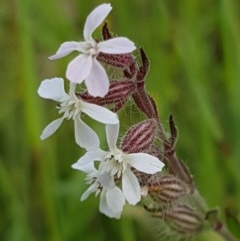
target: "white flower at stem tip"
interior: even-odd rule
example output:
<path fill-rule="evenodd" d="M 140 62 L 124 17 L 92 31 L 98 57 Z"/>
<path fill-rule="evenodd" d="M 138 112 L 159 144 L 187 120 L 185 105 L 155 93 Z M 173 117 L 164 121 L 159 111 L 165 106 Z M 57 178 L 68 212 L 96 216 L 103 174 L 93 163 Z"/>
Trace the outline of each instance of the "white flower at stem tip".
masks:
<path fill-rule="evenodd" d="M 42 81 L 38 90 L 38 94 L 43 98 L 53 100 L 59 103 L 57 107 L 59 109 L 59 113 L 63 116 L 51 122 L 43 131 L 41 135 L 41 139 L 43 140 L 55 133 L 62 123 L 64 119 L 74 119 L 74 130 L 76 143 L 82 147 L 88 150 L 95 148 L 99 146 L 99 139 L 97 135 L 81 118 L 82 112 L 99 122 L 106 124 L 112 123 L 113 124 L 119 122 L 117 114 L 112 112 L 106 108 L 94 104 L 88 103 L 76 96 L 75 92 L 76 84 L 70 83 L 70 87 L 69 94 L 66 93 L 64 89 L 64 80 L 61 78 L 53 78 Z"/>
<path fill-rule="evenodd" d="M 161 171 L 164 165 L 159 159 L 149 154 L 145 153 L 125 153 L 116 146 L 119 130 L 119 124 L 114 125 L 106 125 L 106 133 L 109 151 L 104 151 L 99 148 L 94 149 L 90 150 L 83 156 L 74 164 L 75 168 L 82 170 L 84 166 L 92 164 L 96 161 L 100 161 L 99 168 L 99 172 L 103 175 L 106 173 L 110 173 L 111 177 L 121 182 L 122 190 L 124 197 L 128 202 L 130 204 L 134 205 L 140 201 L 141 197 L 141 190 L 140 185 L 137 178 L 131 169 L 134 168 L 141 172 L 149 174 L 153 174 Z"/>
<path fill-rule="evenodd" d="M 61 58 L 66 56 L 72 52 L 77 51 L 81 53 L 81 54 L 74 58 L 68 65 L 66 73 L 66 77 L 73 83 L 82 83 L 85 79 L 85 83 L 89 94 L 95 97 L 97 96 L 104 97 L 107 93 L 109 89 L 109 82 L 107 74 L 103 66 L 99 63 L 97 59 L 97 55 L 101 52 L 109 54 L 124 54 L 129 53 L 135 50 L 136 48 L 135 44 L 127 38 L 123 37 L 118 37 L 103 41 L 98 42 L 92 38 L 92 34 L 95 30 L 104 20 L 112 9 L 111 4 L 101 4 L 92 11 L 88 16 L 86 20 L 83 33 L 84 41 L 78 41 L 80 42 L 72 41 L 64 42 L 59 48 L 55 54 L 48 58 L 52 60 Z"/>

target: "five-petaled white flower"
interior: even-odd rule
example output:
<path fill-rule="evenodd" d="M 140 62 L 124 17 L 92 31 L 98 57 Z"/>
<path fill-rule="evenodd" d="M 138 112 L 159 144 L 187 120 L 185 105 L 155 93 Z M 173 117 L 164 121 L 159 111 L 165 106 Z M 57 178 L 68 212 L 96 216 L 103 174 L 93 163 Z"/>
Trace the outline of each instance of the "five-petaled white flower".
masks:
<path fill-rule="evenodd" d="M 81 119 L 81 114 L 84 113 L 96 120 L 102 123 L 107 124 L 114 124 L 119 123 L 117 114 L 112 112 L 105 108 L 94 104 L 88 103 L 76 96 L 75 92 L 76 84 L 70 83 L 70 87 L 69 94 L 66 93 L 64 89 L 64 80 L 61 78 L 53 78 L 42 81 L 38 90 L 38 94 L 42 97 L 46 99 L 50 99 L 58 102 L 59 103 L 57 107 L 59 109 L 59 113 L 64 115 L 60 118 L 55 120 L 48 125 L 43 131 L 41 135 L 42 140 L 47 138 L 53 134 L 59 128 L 62 123 L 64 119 L 73 119 L 74 123 L 75 139 L 77 144 L 84 148 L 88 149 L 95 148 L 99 146 L 99 140 L 96 133 Z"/>
<path fill-rule="evenodd" d="M 80 169 L 77 163 L 72 165 L 73 168 L 76 169 L 83 171 L 88 174 L 86 180 L 89 185 L 90 183 L 90 187 L 83 193 L 81 197 L 81 201 L 83 201 L 87 199 L 91 193 L 95 193 L 95 195 L 101 194 L 100 195 L 100 203 L 99 208 L 100 212 L 111 218 L 120 218 L 125 202 L 125 199 L 123 194 L 120 188 L 115 185 L 114 178 L 111 174 L 110 172 L 101 173 L 101 172 L 94 167 L 93 163 L 88 164 L 81 168 Z"/>
<path fill-rule="evenodd" d="M 137 178 L 131 169 L 134 168 L 141 172 L 149 174 L 153 174 L 161 171 L 164 165 L 159 159 L 149 154 L 145 153 L 125 153 L 116 146 L 119 130 L 119 124 L 114 125 L 106 125 L 106 131 L 107 141 L 110 151 L 104 151 L 99 148 L 88 150 L 86 154 L 79 159 L 74 165 L 75 169 L 83 170 L 84 167 L 86 167 L 95 161 L 101 161 L 98 168 L 101 175 L 103 175 L 110 172 L 110 174 L 114 179 L 120 181 L 123 194 L 128 203 L 134 205 L 140 201 L 141 197 L 141 190 L 140 185 Z"/>
<path fill-rule="evenodd" d="M 85 41 L 75 42 L 77 41 L 69 41 L 62 44 L 54 55 L 48 58 L 52 60 L 60 58 L 65 56 L 76 50 L 77 51 L 83 54 L 79 55 L 70 62 L 67 68 L 66 76 L 71 82 L 76 83 L 82 83 L 85 79 L 85 83 L 89 94 L 95 97 L 98 96 L 103 97 L 107 94 L 109 87 L 109 82 L 107 74 L 105 70 L 102 66 L 97 59 L 97 55 L 101 52 L 108 54 L 124 54 L 129 53 L 136 49 L 134 43 L 127 38 L 123 37 L 118 37 L 99 42 L 93 39 L 92 34 L 95 30 L 104 20 L 110 12 L 112 8 L 110 4 L 101 4 L 92 11 L 88 16 L 85 23 L 83 34 Z"/>

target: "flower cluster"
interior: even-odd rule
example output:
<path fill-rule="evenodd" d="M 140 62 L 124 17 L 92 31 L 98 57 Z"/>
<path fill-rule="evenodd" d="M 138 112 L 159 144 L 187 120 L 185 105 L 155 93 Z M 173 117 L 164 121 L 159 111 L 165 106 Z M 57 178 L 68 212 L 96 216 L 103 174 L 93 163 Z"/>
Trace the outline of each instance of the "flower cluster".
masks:
<path fill-rule="evenodd" d="M 43 131 L 41 135 L 42 140 L 47 138 L 57 131 L 64 120 L 73 120 L 75 140 L 76 144 L 84 149 L 85 153 L 71 167 L 86 174 L 86 182 L 89 186 L 80 199 L 85 200 L 93 193 L 100 196 L 100 212 L 112 218 L 120 218 L 125 204 L 136 205 L 141 200 L 145 209 L 164 223 L 173 232 L 188 238 L 196 235 L 206 228 L 211 228 L 230 240 L 234 240 L 220 220 L 217 211 L 209 209 L 201 196 L 194 183 L 193 178 L 187 166 L 177 157 L 175 149 L 177 138 L 177 130 L 172 115 L 169 119 L 168 133 L 164 128 L 157 111 L 156 103 L 146 90 L 145 83 L 149 67 L 149 63 L 143 49 L 139 49 L 139 53 L 135 56 L 133 52 L 136 48 L 135 44 L 126 37 L 114 37 L 110 34 L 107 24 L 103 24 L 101 41 L 93 38 L 93 33 L 103 22 L 112 9 L 111 4 L 101 4 L 88 15 L 83 32 L 84 41 L 69 41 L 62 44 L 54 55 L 50 56 L 51 60 L 63 57 L 74 51 L 81 53 L 69 63 L 66 71 L 69 87 L 68 93 L 64 87 L 64 80 L 60 78 L 45 79 L 40 85 L 37 93 L 43 98 L 57 101 L 57 109 L 61 117 L 51 122 Z M 125 105 L 129 99 L 140 111 L 142 120 L 129 127 L 121 140 L 119 140 L 120 125 L 118 114 Z M 105 128 L 108 150 L 102 150 L 97 132 L 84 122 L 83 114 L 103 124 Z M 109 76 L 109 69 L 118 74 Z"/>
<path fill-rule="evenodd" d="M 100 194 L 100 212 L 110 217 L 119 218 L 126 202 L 135 206 L 141 199 L 142 188 L 136 173 L 143 173 L 150 175 L 161 172 L 164 165 L 154 151 L 154 134 L 157 129 L 157 121 L 153 118 L 143 121 L 130 128 L 121 142 L 118 141 L 118 137 L 120 125 L 117 113 L 124 105 L 128 98 L 140 99 L 137 89 L 141 90 L 144 74 L 143 68 L 139 67 L 132 53 L 136 48 L 134 43 L 125 37 L 112 37 L 109 32 L 106 23 L 102 30 L 103 40 L 95 40 L 92 35 L 96 28 L 100 26 L 112 9 L 111 4 L 101 4 L 90 13 L 86 20 L 83 32 L 84 41 L 72 41 L 64 42 L 53 56 L 48 58 L 54 60 L 65 56 L 76 50 L 80 53 L 67 65 L 66 77 L 69 81 L 69 92 L 64 91 L 64 79 L 58 77 L 43 80 L 38 90 L 38 94 L 43 98 L 56 101 L 58 112 L 61 116 L 46 126 L 41 135 L 42 141 L 52 135 L 59 128 L 63 121 L 72 119 L 74 123 L 75 142 L 87 152 L 71 167 L 86 173 L 86 181 L 89 187 L 82 196 L 80 200 L 84 200 L 92 193 Z M 96 132 L 81 118 L 84 114 L 105 125 L 107 143 L 110 150 L 101 150 L 100 141 Z M 106 64 L 122 70 L 122 76 L 118 79 L 109 79 L 106 69 Z M 140 103 L 138 108 L 147 109 L 148 102 Z M 154 116 L 149 108 L 149 117 Z M 78 92 L 79 88 L 83 91 Z"/>

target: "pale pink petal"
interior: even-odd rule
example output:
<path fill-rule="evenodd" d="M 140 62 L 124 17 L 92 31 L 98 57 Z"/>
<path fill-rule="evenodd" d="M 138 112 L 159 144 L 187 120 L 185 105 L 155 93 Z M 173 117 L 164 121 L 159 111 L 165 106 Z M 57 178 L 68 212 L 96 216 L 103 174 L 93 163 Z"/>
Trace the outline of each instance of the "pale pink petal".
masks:
<path fill-rule="evenodd" d="M 111 111 L 104 107 L 98 105 L 85 102 L 82 102 L 81 108 L 82 106 L 82 112 L 86 114 L 97 121 L 98 121 L 105 124 L 115 124 L 119 123 L 118 117 L 117 114 Z"/>
<path fill-rule="evenodd" d="M 67 69 L 66 73 L 66 77 L 72 82 L 77 83 L 81 83 L 89 74 L 92 68 L 92 58 L 90 55 L 80 54 L 69 63 Z"/>
<path fill-rule="evenodd" d="M 74 124 L 75 140 L 78 145 L 88 150 L 90 150 L 99 147 L 99 139 L 96 133 L 86 124 L 79 118 L 81 117 L 76 117 L 74 120 Z"/>
<path fill-rule="evenodd" d="M 131 170 L 128 167 L 123 174 L 122 181 L 122 185 L 123 193 L 128 203 L 134 205 L 140 201 L 141 197 L 141 191 L 140 186 L 138 180 Z"/>
<path fill-rule="evenodd" d="M 43 140 L 47 138 L 56 132 L 56 131 L 60 126 L 62 123 L 64 119 L 63 117 L 58 119 L 57 119 L 53 121 L 45 127 L 45 128 L 42 133 L 40 137 L 41 140 Z"/>
<path fill-rule="evenodd" d="M 106 131 L 106 136 L 109 149 L 112 150 L 116 149 L 117 139 L 118 141 L 119 129 L 120 125 L 118 124 L 114 124 L 116 125 L 106 125 L 105 129 Z"/>
<path fill-rule="evenodd" d="M 164 166 L 164 163 L 162 162 L 157 158 L 149 154 L 145 153 L 133 153 L 131 154 L 127 154 L 127 157 L 129 165 L 130 165 L 139 171 L 142 172 L 149 174 L 153 174 L 157 172 L 160 172 Z"/>
<path fill-rule="evenodd" d="M 83 35 L 84 35 L 84 39 L 87 41 L 91 41 L 92 39 L 92 34 L 95 30 L 104 20 L 112 9 L 111 5 L 109 4 L 101 4 L 92 11 L 88 16 L 85 23 Z"/>
<path fill-rule="evenodd" d="M 61 78 L 54 78 L 50 79 L 47 79 L 41 82 L 40 86 L 38 90 L 38 93 L 42 98 L 54 100 L 60 102 L 67 98 L 68 98 L 68 96 L 65 91 L 64 88 L 64 80 Z"/>
<path fill-rule="evenodd" d="M 53 60 L 61 58 L 66 56 L 72 52 L 76 50 L 78 50 L 79 46 L 79 43 L 75 41 L 67 41 L 69 42 L 65 42 L 62 44 L 61 45 L 57 51 L 56 54 L 53 55 L 48 58 L 51 60 Z"/>
<path fill-rule="evenodd" d="M 136 49 L 136 47 L 134 43 L 127 38 L 123 37 L 117 37 L 115 38 L 114 38 L 100 42 L 97 45 L 100 52 L 111 54 L 123 54 L 130 53 Z"/>
<path fill-rule="evenodd" d="M 89 74 L 86 78 L 85 83 L 89 94 L 95 97 L 100 96 L 98 97 L 103 97 L 108 93 L 109 87 L 109 80 L 107 74 L 105 70 L 99 62 L 94 58 L 93 59 L 92 66 L 91 70 Z"/>

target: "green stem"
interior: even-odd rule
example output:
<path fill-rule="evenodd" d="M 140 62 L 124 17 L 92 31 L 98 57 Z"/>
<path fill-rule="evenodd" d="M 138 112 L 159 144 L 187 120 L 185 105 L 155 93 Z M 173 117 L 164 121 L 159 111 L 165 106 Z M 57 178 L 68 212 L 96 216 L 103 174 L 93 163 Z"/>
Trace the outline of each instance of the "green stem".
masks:
<path fill-rule="evenodd" d="M 237 240 L 230 232 L 227 227 L 223 224 L 222 223 L 222 222 L 218 220 L 219 221 L 216 221 L 214 229 L 216 233 L 217 232 L 224 240 L 229 241 L 237 241 Z"/>

